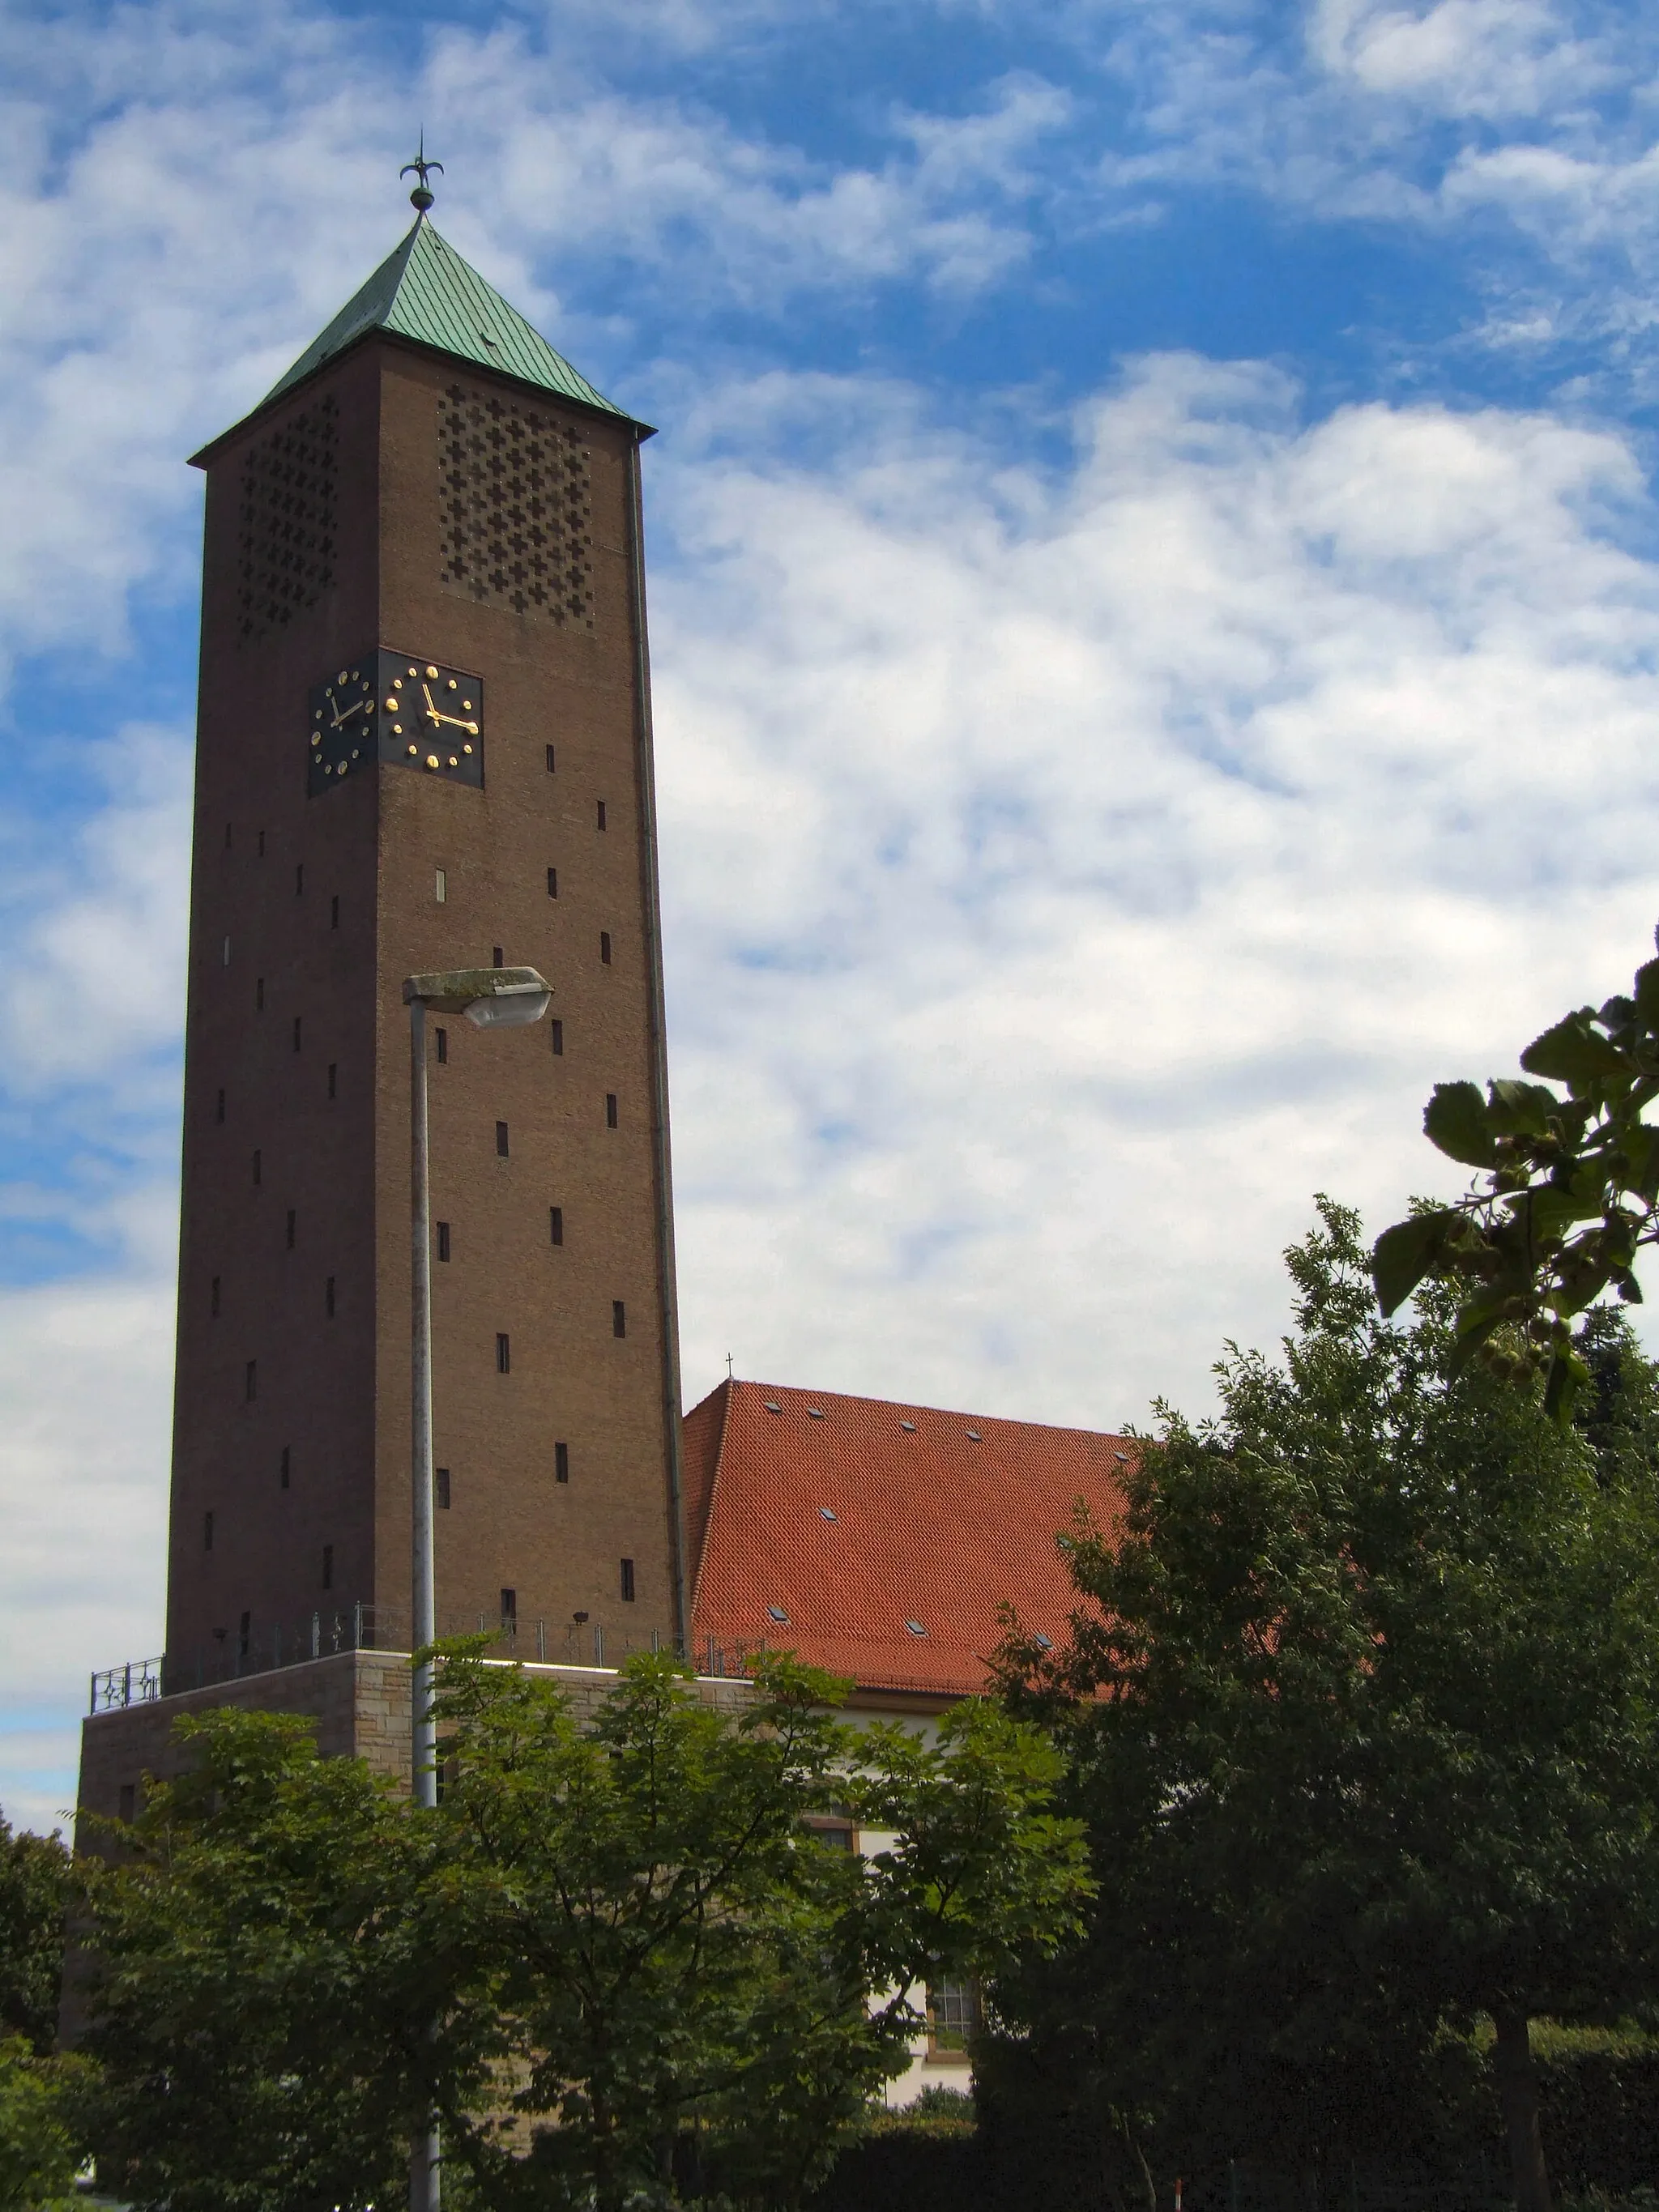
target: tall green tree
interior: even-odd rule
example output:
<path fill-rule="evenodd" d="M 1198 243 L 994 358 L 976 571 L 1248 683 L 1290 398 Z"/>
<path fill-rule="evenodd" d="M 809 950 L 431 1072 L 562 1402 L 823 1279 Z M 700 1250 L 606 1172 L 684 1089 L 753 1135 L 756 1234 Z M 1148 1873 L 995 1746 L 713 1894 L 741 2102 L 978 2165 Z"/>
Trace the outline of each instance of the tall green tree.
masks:
<path fill-rule="evenodd" d="M 1073 1779 L 1066 1808 L 1089 1818 L 1100 1885 L 1086 1944 L 1005 1984 L 1000 2002 L 1041 2045 L 1082 2055 L 1115 2112 L 1163 2109 L 1176 2128 L 1201 2129 L 1219 2088 L 1237 2109 L 1290 2080 L 1362 2075 L 1486 2014 L 1521 2212 L 1547 2212 L 1551 2198 L 1528 2039 L 1532 2018 L 1597 2021 L 1650 2008 L 1658 1992 L 1659 1515 L 1654 1371 L 1612 1330 L 1598 1344 L 1600 1438 L 1560 1430 L 1535 1401 L 1480 1368 L 1448 1372 L 1456 1331 L 1447 1297 L 1400 1328 L 1377 1317 L 1355 1214 L 1322 1201 L 1321 1228 L 1290 1253 L 1297 1324 L 1279 1362 L 1231 1346 L 1218 1366 L 1219 1414 L 1194 1426 L 1170 1409 L 1127 1477 L 1122 1522 L 1069 1538 L 1079 1605 L 1066 1650 L 1010 1646 L 1010 1695 L 1048 1714 L 1067 1747 Z"/>
<path fill-rule="evenodd" d="M 64 1950 L 66 1913 L 74 1887 L 70 1856 L 58 1838 L 13 1829 L 0 1815 L 0 2036 L 25 2038 L 37 2056 L 49 2052 L 55 2039 Z"/>
<path fill-rule="evenodd" d="M 484 1662 L 465 1646 L 442 1647 L 439 1707 L 445 1787 L 431 1812 L 375 1783 L 359 1761 L 319 1760 L 301 1723 L 223 1709 L 181 1724 L 198 1764 L 184 1779 L 154 1789 L 116 1863 L 94 1879 L 100 2177 L 136 2204 L 182 2212 L 401 2201 L 408 2140 L 418 2116 L 438 2110 L 448 2165 L 486 2205 L 646 2209 L 700 2193 L 704 2157 L 727 2193 L 766 2204 L 795 2203 L 872 2090 L 903 2064 L 923 1978 L 986 1971 L 1068 1932 L 1085 1884 L 1079 1833 L 1049 1811 L 1057 1759 L 1039 1733 L 984 1703 L 948 1717 L 931 1744 L 896 1726 L 856 1730 L 834 1715 L 846 1686 L 785 1659 L 768 1664 L 745 1701 L 715 1708 L 669 1657 L 633 1659 L 595 1714 L 580 1714 L 545 1677 Z M 813 1826 L 832 1813 L 887 1832 L 887 1848 L 858 1859 Z"/>
<path fill-rule="evenodd" d="M 453 1756 L 443 1799 L 447 1838 L 443 1905 L 483 1972 L 476 1990 L 510 2037 L 511 2122 L 534 2130 L 530 2159 L 516 2157 L 513 2128 L 475 2121 L 459 2149 L 489 2193 L 608 2211 L 671 2199 L 677 2146 L 684 2184 L 707 2157 L 727 2189 L 791 2203 L 825 2169 L 843 2126 L 907 2060 L 923 1980 L 994 1970 L 1020 1944 L 1052 1945 L 1072 1920 L 1082 1885 L 1080 1839 L 1047 1808 L 1058 1765 L 1041 1737 L 993 1705 L 971 1702 L 946 1718 L 933 1744 L 896 1725 L 856 1729 L 835 1717 L 848 1686 L 787 1657 L 762 1665 L 752 1699 L 735 1713 L 704 1701 L 684 1666 L 667 1656 L 635 1658 L 589 1725 L 544 1679 L 453 1657 L 438 1701 L 440 1727 Z M 846 1815 L 893 1838 L 873 1856 L 854 1856 L 812 1823 Z"/>

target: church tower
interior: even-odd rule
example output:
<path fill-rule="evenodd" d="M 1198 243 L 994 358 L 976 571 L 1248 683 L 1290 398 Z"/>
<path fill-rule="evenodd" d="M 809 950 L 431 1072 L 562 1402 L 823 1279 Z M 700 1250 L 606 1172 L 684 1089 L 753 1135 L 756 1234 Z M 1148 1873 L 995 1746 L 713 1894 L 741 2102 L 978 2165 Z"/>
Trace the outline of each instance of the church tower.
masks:
<path fill-rule="evenodd" d="M 439 236 L 423 176 L 404 242 L 252 412 L 196 456 L 208 480 L 188 993 L 177 1370 L 167 1630 L 168 1689 L 297 1659 L 319 1620 L 368 1621 L 372 1640 L 407 1649 L 410 1533 L 410 1065 L 403 982 L 411 973 L 504 964 L 537 967 L 553 988 L 550 1020 L 497 1033 L 441 1017 L 428 1023 L 437 1603 L 440 1632 L 504 1623 L 522 1657 L 581 1660 L 685 1637 L 676 1310 L 639 462 L 647 429 L 601 397 Z"/>

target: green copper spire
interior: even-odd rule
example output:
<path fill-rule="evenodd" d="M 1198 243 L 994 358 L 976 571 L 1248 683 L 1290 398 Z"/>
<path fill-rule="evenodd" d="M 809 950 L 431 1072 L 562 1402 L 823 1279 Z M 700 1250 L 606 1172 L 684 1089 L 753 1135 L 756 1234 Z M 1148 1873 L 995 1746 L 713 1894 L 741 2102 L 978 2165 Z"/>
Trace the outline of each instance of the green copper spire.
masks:
<path fill-rule="evenodd" d="M 294 386 L 371 329 L 380 328 L 464 361 L 483 366 L 586 405 L 629 419 L 624 411 L 605 398 L 439 235 L 422 207 L 410 232 L 395 250 L 266 395 L 267 402 Z M 423 176 L 416 195 L 431 203 Z"/>

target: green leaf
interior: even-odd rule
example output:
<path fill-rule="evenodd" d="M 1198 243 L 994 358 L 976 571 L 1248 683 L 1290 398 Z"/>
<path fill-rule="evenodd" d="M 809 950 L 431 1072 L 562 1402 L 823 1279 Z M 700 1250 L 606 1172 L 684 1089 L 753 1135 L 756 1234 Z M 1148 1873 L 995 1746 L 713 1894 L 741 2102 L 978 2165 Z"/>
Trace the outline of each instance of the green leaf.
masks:
<path fill-rule="evenodd" d="M 1571 1403 L 1579 1388 L 1590 1380 L 1589 1370 L 1581 1358 L 1574 1352 L 1558 1346 L 1553 1352 L 1547 1379 L 1544 1399 L 1544 1411 L 1564 1432 L 1570 1427 Z"/>
<path fill-rule="evenodd" d="M 1633 988 L 1636 1009 L 1638 1015 L 1650 1029 L 1659 1029 L 1659 958 L 1647 963 L 1637 971 Z"/>
<path fill-rule="evenodd" d="M 1489 1084 L 1488 1125 L 1496 1134 L 1545 1135 L 1550 1116 L 1557 1113 L 1564 1102 L 1543 1085 L 1502 1079 Z"/>
<path fill-rule="evenodd" d="M 1477 1085 L 1467 1080 L 1437 1085 L 1424 1115 L 1425 1134 L 1447 1156 L 1468 1165 L 1491 1166 L 1497 1158 L 1486 1103 Z"/>
<path fill-rule="evenodd" d="M 1529 1073 L 1566 1083 L 1576 1094 L 1612 1078 L 1632 1072 L 1626 1054 L 1593 1028 L 1594 1011 L 1585 1007 L 1568 1016 L 1535 1039 L 1521 1055 L 1521 1065 Z"/>
<path fill-rule="evenodd" d="M 1382 1314 L 1390 1316 L 1432 1270 L 1442 1255 L 1447 1237 L 1462 1218 L 1454 1210 L 1443 1210 L 1415 1216 L 1383 1231 L 1375 1243 L 1372 1256 L 1372 1274 Z"/>
<path fill-rule="evenodd" d="M 1517 1195 L 1511 1202 L 1528 1218 L 1531 1238 L 1535 1249 L 1559 1243 L 1567 1230 L 1574 1222 L 1600 1218 L 1603 1212 L 1602 1194 L 1599 1187 L 1589 1197 L 1577 1197 L 1556 1184 L 1543 1184 Z"/>

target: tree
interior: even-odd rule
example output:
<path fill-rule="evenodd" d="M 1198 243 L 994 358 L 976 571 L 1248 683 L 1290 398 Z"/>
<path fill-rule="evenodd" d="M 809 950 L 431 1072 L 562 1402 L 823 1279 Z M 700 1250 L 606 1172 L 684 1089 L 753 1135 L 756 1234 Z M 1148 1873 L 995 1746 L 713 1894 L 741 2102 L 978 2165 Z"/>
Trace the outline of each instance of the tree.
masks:
<path fill-rule="evenodd" d="M 1573 1335 L 1574 1322 L 1610 1288 L 1627 1304 L 1642 1298 L 1633 1267 L 1638 1252 L 1659 1241 L 1659 1126 L 1644 1118 L 1659 1095 L 1659 959 L 1638 969 L 1630 994 L 1570 1012 L 1527 1047 L 1519 1064 L 1545 1083 L 1496 1079 L 1482 1092 L 1468 1079 L 1437 1085 L 1425 1113 L 1425 1133 L 1447 1157 L 1480 1171 L 1469 1194 L 1449 1207 L 1425 1205 L 1378 1237 L 1373 1256 L 1374 1281 L 1384 1315 L 1392 1315 L 1425 1279 L 1449 1283 L 1460 1293 L 1449 1352 L 1455 1366 L 1482 1355 L 1494 1372 L 1523 1387 L 1542 1371 L 1547 1408 L 1565 1425 L 1573 1395 L 1589 1377 Z"/>
<path fill-rule="evenodd" d="M 82 2158 L 76 2125 L 74 2093 L 84 2074 L 84 2063 L 74 2057 L 40 2057 L 24 2037 L 0 2037 L 0 2212 L 36 2212 L 39 2207 L 74 2201 L 73 2181 Z"/>
<path fill-rule="evenodd" d="M 416 1944 L 414 1899 L 429 1875 L 429 1842 L 403 1802 L 355 1759 L 319 1759 L 305 1720 L 222 1707 L 175 1723 L 175 1735 L 197 1761 L 179 1780 L 149 1784 L 140 1820 L 115 1832 L 112 1863 L 89 1871 L 98 1969 L 88 1997 L 94 2023 L 85 2047 L 99 2064 L 88 2117 L 103 2188 L 135 2203 L 185 2212 L 264 2212 L 278 2206 L 392 2204 L 405 2197 L 408 2148 L 416 2118 L 432 2100 L 458 2102 L 483 2075 L 459 2034 L 434 2051 L 426 2028 L 441 2012 L 448 1954 Z"/>
<path fill-rule="evenodd" d="M 432 1811 L 375 1782 L 361 1761 L 319 1759 L 302 1721 L 223 1709 L 179 1724 L 199 1764 L 182 1780 L 154 1787 L 114 1865 L 92 1879 L 101 1977 L 93 1993 L 100 2085 L 92 2106 L 101 2180 L 138 2205 L 186 2212 L 399 2202 L 412 2128 L 435 2109 L 449 2160 L 488 2206 L 651 2207 L 698 2192 L 704 2152 L 730 2194 L 791 2203 L 827 2162 L 842 2128 L 903 2057 L 919 1978 L 992 1970 L 1018 1944 L 1042 1949 L 1067 1931 L 1084 1883 L 1079 1835 L 1047 1810 L 1058 1764 L 1039 1734 L 988 1704 L 949 1715 L 930 1746 L 894 1726 L 857 1731 L 833 1717 L 846 1686 L 787 1659 L 769 1662 L 738 1708 L 707 1704 L 686 1669 L 667 1657 L 637 1656 L 586 1719 L 545 1678 L 485 1662 L 467 1644 L 439 1647 L 444 1791 Z M 811 1823 L 843 1810 L 891 1832 L 891 1845 L 866 1861 L 835 1847 Z"/>
<path fill-rule="evenodd" d="M 1048 1714 L 1066 1743 L 1073 1781 L 1061 1802 L 1089 1818 L 1100 1884 L 1086 1945 L 1000 1988 L 998 2003 L 1047 2048 L 1094 2068 L 1101 2097 L 1120 2112 L 1162 2107 L 1177 2128 L 1200 2129 L 1218 2097 L 1265 2100 L 1277 2081 L 1354 2079 L 1486 2014 L 1521 2212 L 1547 2212 L 1550 2199 L 1529 2053 L 1528 2020 L 1603 2021 L 1652 2006 L 1659 1953 L 1655 1701 L 1659 1693 L 1659 1380 L 1615 1331 L 1601 1339 L 1600 1448 L 1482 1368 L 1450 1372 L 1451 1298 L 1426 1291 L 1415 1324 L 1395 1328 L 1376 1315 L 1355 1214 L 1322 1200 L 1322 1227 L 1287 1255 L 1297 1292 L 1296 1329 L 1280 1364 L 1231 1346 L 1219 1365 L 1220 1415 L 1194 1428 L 1170 1410 L 1127 1475 L 1122 1522 L 1069 1538 L 1079 1605 L 1065 1651 L 1008 1647 L 1012 1701 Z"/>
<path fill-rule="evenodd" d="M 590 1726 L 546 1680 L 452 1653 L 437 1702 L 447 1769 L 443 1914 L 459 1917 L 477 1972 L 472 1998 L 501 2021 L 510 2045 L 511 2120 L 534 2131 L 527 2160 L 499 2121 L 474 2120 L 457 2144 L 489 2197 L 615 2209 L 669 2201 L 678 2148 L 681 2181 L 695 2190 L 705 2159 L 734 2194 L 791 2203 L 825 2169 L 844 2125 L 906 2061 L 919 1980 L 992 1970 L 1019 1943 L 1051 1946 L 1070 1923 L 1082 1884 L 1079 1836 L 1046 1810 L 1057 1764 L 1040 1736 L 992 1705 L 971 1703 L 948 1715 L 932 1746 L 896 1725 L 856 1730 L 833 1717 L 848 1686 L 787 1657 L 762 1663 L 751 1699 L 736 1715 L 697 1696 L 688 1668 L 666 1656 L 635 1657 Z M 893 1835 L 890 1846 L 861 1860 L 812 1826 L 845 1814 Z"/>
<path fill-rule="evenodd" d="M 24 2038 L 37 2056 L 49 2052 L 55 2039 L 64 1948 L 65 1917 L 73 1886 L 70 1855 L 58 1838 L 14 1830 L 0 1815 L 0 2037 Z"/>

